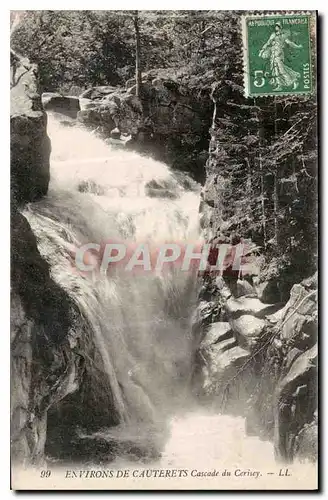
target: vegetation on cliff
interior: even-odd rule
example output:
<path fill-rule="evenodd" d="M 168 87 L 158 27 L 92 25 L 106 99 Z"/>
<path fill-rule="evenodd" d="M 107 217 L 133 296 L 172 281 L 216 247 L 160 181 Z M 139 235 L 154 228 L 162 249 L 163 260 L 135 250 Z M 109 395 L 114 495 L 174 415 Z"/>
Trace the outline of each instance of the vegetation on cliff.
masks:
<path fill-rule="evenodd" d="M 11 40 L 12 47 L 27 56 L 40 67 L 40 83 L 43 91 L 55 91 L 61 89 L 67 92 L 79 88 L 86 88 L 91 85 L 122 85 L 135 74 L 135 47 L 136 43 L 135 20 L 135 11 L 19 11 L 19 23 L 14 25 Z M 142 73 L 157 68 L 166 68 L 167 76 L 171 74 L 196 78 L 195 83 L 204 75 L 204 86 L 210 88 L 211 83 L 215 81 L 214 70 L 221 58 L 224 42 L 218 34 L 221 25 L 225 22 L 220 12 L 204 11 L 139 11 L 138 16 L 138 25 L 140 33 L 140 63 Z"/>

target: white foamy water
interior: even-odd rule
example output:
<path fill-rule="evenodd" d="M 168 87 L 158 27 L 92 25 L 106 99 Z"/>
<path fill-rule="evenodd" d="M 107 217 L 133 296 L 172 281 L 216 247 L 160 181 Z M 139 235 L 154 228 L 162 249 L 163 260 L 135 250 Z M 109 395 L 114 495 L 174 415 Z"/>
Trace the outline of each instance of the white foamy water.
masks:
<path fill-rule="evenodd" d="M 124 151 L 107 145 L 100 139 L 90 133 L 76 127 L 70 128 L 62 126 L 54 117 L 50 115 L 48 129 L 52 144 L 51 167 L 51 180 L 50 189 L 52 194 L 63 188 L 67 191 L 75 193 L 82 182 L 87 186 L 89 197 L 108 214 L 114 214 L 118 219 L 119 226 L 130 223 L 134 230 L 136 238 L 152 238 L 152 240 L 190 238 L 194 241 L 198 234 L 198 219 L 199 189 L 195 183 L 189 180 L 193 190 L 185 190 L 172 174 L 166 165 L 150 158 L 142 157 L 138 153 Z M 163 184 L 175 199 L 147 196 L 146 184 L 154 180 L 159 184 Z M 79 201 L 86 197 L 81 195 Z M 113 232 L 112 227 L 107 235 Z"/>
<path fill-rule="evenodd" d="M 170 423 L 171 427 L 171 434 L 163 453 L 162 462 L 171 467 L 183 467 L 194 468 L 196 462 L 203 467 L 222 467 L 226 466 L 233 467 L 249 465 L 253 467 L 263 465 L 264 460 L 267 464 L 274 463 L 273 445 L 267 441 L 261 441 L 258 437 L 246 436 L 244 419 L 225 415 L 208 414 L 200 409 L 172 419 Z"/>
<path fill-rule="evenodd" d="M 199 239 L 198 222 L 199 186 L 184 175 L 174 175 L 164 164 L 131 152 L 115 149 L 85 130 L 61 125 L 55 117 L 49 116 L 48 132 L 52 143 L 51 166 L 51 181 L 47 197 L 29 206 L 25 212 L 37 237 L 40 252 L 50 264 L 53 277 L 70 295 L 90 324 L 104 363 L 113 394 L 116 408 L 124 424 L 130 426 L 121 433 L 136 433 L 146 422 L 161 426 L 177 403 L 187 397 L 187 385 L 191 370 L 192 344 L 190 334 L 190 319 L 197 295 L 197 282 L 192 274 L 175 270 L 162 275 L 149 273 L 134 275 L 115 271 L 110 277 L 96 275 L 84 276 L 72 272 L 71 264 L 75 248 L 85 243 L 100 243 L 113 239 L 131 243 L 146 243 L 157 246 L 163 242 L 195 241 Z M 152 183 L 155 192 L 149 192 L 148 182 Z"/>

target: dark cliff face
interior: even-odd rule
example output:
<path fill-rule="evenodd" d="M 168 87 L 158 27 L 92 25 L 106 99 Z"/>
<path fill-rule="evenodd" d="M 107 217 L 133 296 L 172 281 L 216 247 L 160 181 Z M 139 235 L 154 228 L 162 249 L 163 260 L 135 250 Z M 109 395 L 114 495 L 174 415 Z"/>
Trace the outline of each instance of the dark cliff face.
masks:
<path fill-rule="evenodd" d="M 66 295 L 50 278 L 48 266 L 42 259 L 38 251 L 35 238 L 27 221 L 19 212 L 12 214 L 11 247 L 11 283 L 12 287 L 11 306 L 11 371 L 12 453 L 14 460 L 35 461 L 42 460 L 46 438 L 47 422 L 47 412 L 50 406 L 59 401 L 69 393 L 77 389 L 82 370 L 81 358 L 75 354 L 71 347 L 77 342 L 77 335 L 73 329 L 72 309 Z"/>
<path fill-rule="evenodd" d="M 222 54 L 222 63 L 218 66 L 211 96 L 214 106 L 210 135 L 209 155 L 206 165 L 206 180 L 201 194 L 200 221 L 205 239 L 209 243 L 245 244 L 254 251 L 250 252 L 252 264 L 250 272 L 238 274 L 224 273 L 223 277 L 210 276 L 204 279 L 193 330 L 200 341 L 196 352 L 194 382 L 197 394 L 221 410 L 246 416 L 247 431 L 274 440 L 277 457 L 291 462 L 296 456 L 316 460 L 317 402 L 317 375 L 316 360 L 317 338 L 316 244 L 317 232 L 317 105 L 315 96 L 290 96 L 259 98 L 245 98 L 243 86 L 243 71 L 239 35 L 240 12 L 226 20 L 225 28 L 227 52 Z"/>
<path fill-rule="evenodd" d="M 206 182 L 203 189 L 200 211 L 201 223 L 208 240 L 219 238 L 229 242 L 232 236 L 246 240 L 258 247 L 262 259 L 258 259 L 257 285 L 264 283 L 266 300 L 287 302 L 292 286 L 315 273 L 317 266 L 317 157 L 316 132 L 317 108 L 315 97 L 302 98 L 292 97 L 284 99 L 246 99 L 243 94 L 242 79 L 242 70 L 240 67 L 238 76 L 234 75 L 234 81 L 224 80 L 213 86 L 212 95 L 214 109 L 208 160 L 206 164 Z M 231 77 L 228 69 L 225 78 Z"/>
<path fill-rule="evenodd" d="M 92 335 L 92 331 L 66 293 L 53 280 L 50 276 L 48 264 L 43 260 L 38 250 L 36 239 L 26 219 L 17 211 L 12 215 L 11 246 L 11 422 L 12 452 L 13 460 L 21 464 L 30 462 L 39 463 L 43 461 L 45 448 L 50 449 L 52 456 L 67 457 L 67 447 L 74 457 L 74 437 L 73 425 L 85 426 L 89 429 L 97 429 L 106 424 L 118 422 L 111 395 L 111 388 L 102 375 L 102 359 L 97 357 L 97 351 Z"/>
<path fill-rule="evenodd" d="M 11 112 L 10 116 L 11 138 L 11 201 L 17 205 L 38 199 L 47 193 L 50 178 L 49 167 L 50 141 L 47 135 L 46 126 L 46 116 L 42 109 L 40 95 L 38 91 L 38 77 L 36 65 L 31 65 L 27 59 L 22 59 L 11 52 Z"/>
<path fill-rule="evenodd" d="M 25 60 L 16 59 L 12 71 L 14 85 L 11 90 L 11 144 L 12 148 L 11 165 L 11 404 L 11 424 L 12 460 L 20 465 L 28 463 L 43 463 L 45 446 L 59 456 L 65 455 L 65 448 L 74 437 L 70 425 L 71 421 L 95 430 L 107 423 L 117 424 L 118 419 L 113 406 L 110 385 L 101 378 L 102 360 L 98 356 L 90 328 L 68 296 L 51 278 L 49 267 L 38 251 L 36 239 L 27 220 L 19 211 L 25 202 L 36 200 L 47 193 L 49 178 L 49 160 L 50 146 L 46 131 L 46 116 L 40 108 L 40 97 L 37 84 L 37 69 Z M 65 398 L 71 394 L 76 396 L 75 402 Z"/>
<path fill-rule="evenodd" d="M 281 209 L 274 225 L 274 202 L 269 212 L 268 199 L 276 193 L 267 185 L 261 188 L 268 188 L 262 213 L 254 211 L 254 190 L 259 189 L 261 172 L 256 153 L 260 145 L 251 126 L 261 129 L 270 128 L 269 117 L 264 122 L 263 113 L 269 115 L 269 104 L 254 106 L 242 96 L 242 87 L 236 86 L 229 90 L 223 85 L 215 88 L 211 97 L 215 104 L 208 161 L 206 165 L 206 181 L 201 195 L 200 222 L 206 242 L 235 244 L 242 242 L 255 251 L 251 253 L 253 265 L 251 271 L 239 276 L 225 273 L 223 277 L 210 276 L 204 279 L 194 323 L 194 332 L 200 342 L 195 356 L 194 391 L 207 403 L 213 404 L 221 411 L 245 416 L 248 432 L 274 441 L 276 454 L 279 459 L 290 461 L 298 457 L 316 460 L 317 432 L 317 284 L 313 261 L 315 238 L 311 236 L 315 223 L 314 207 L 316 196 L 316 187 L 312 177 L 307 181 L 304 177 L 304 171 L 293 158 L 284 158 L 282 170 L 286 175 L 274 201 Z M 304 208 L 296 222 L 290 222 L 289 217 L 297 203 L 309 198 L 308 211 Z M 288 181 L 287 170 L 294 167 L 295 178 Z M 294 228 L 303 221 L 304 225 L 295 236 Z M 250 168 L 241 176 L 239 170 L 245 166 Z M 310 106 L 315 116 L 313 104 L 303 103 L 304 108 Z M 281 120 L 289 120 L 284 110 Z M 264 215 L 267 220 L 263 232 Z M 295 113 L 299 104 L 293 104 Z M 234 115 L 236 106 L 240 114 Z M 259 127 L 259 115 L 263 121 Z"/>

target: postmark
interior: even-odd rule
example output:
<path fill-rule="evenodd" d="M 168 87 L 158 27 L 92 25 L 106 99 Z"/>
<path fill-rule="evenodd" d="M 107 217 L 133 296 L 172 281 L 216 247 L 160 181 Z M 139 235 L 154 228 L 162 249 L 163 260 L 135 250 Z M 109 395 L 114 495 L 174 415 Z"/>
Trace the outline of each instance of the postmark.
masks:
<path fill-rule="evenodd" d="M 280 14 L 244 15 L 242 21 L 244 60 L 244 87 L 246 96 L 255 96 L 311 94 L 314 89 L 312 62 L 312 34 L 315 29 L 315 13 L 308 13 L 290 14 L 284 13 Z"/>

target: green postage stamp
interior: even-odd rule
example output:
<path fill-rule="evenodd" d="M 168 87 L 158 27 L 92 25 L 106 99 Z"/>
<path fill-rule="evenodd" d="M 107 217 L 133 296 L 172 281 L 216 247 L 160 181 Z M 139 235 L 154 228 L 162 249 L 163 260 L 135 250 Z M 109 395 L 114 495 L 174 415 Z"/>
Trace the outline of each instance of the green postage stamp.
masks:
<path fill-rule="evenodd" d="M 315 39 L 316 19 L 315 13 L 304 13 L 289 13 L 254 15 L 245 15 L 242 20 L 243 26 L 244 74 L 245 95 L 254 97 L 259 96 L 295 94 L 308 94 L 313 92 L 312 50 L 311 46 Z"/>

